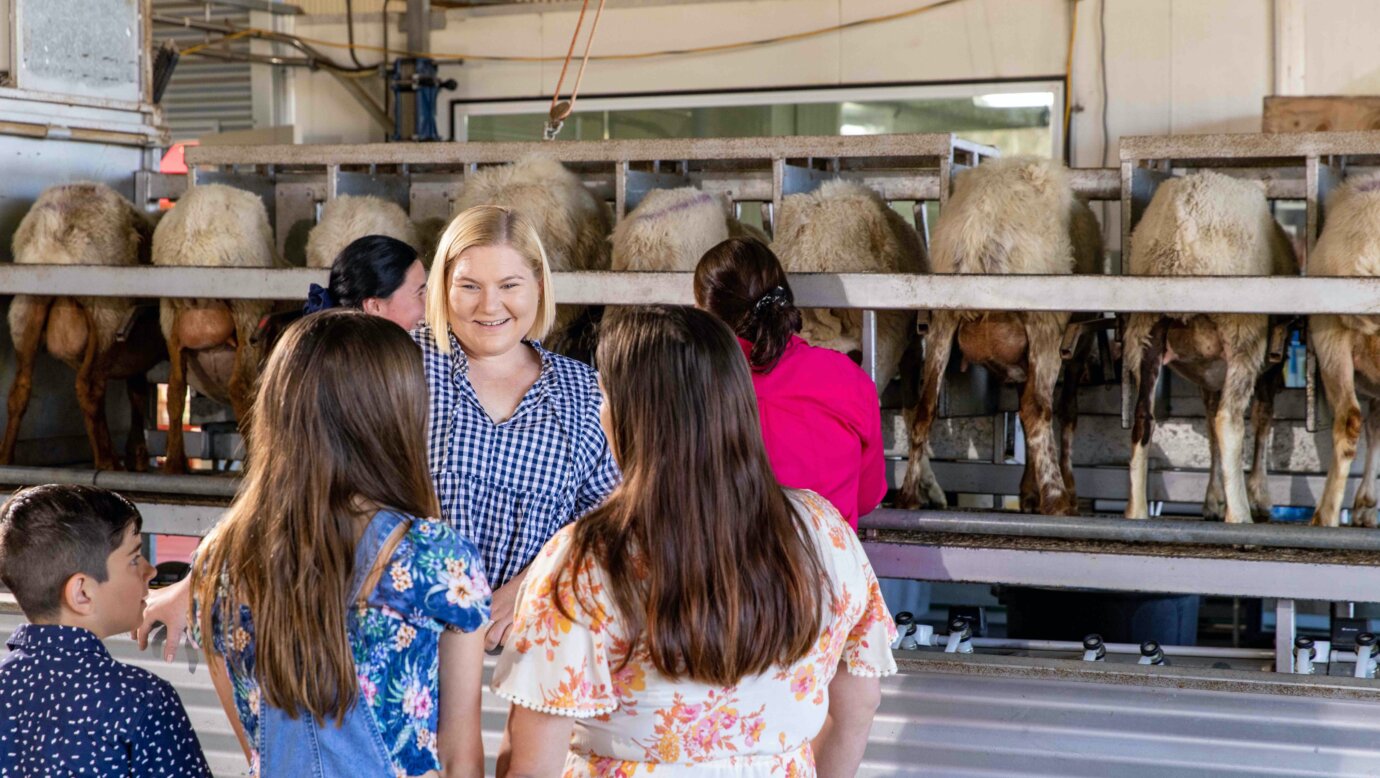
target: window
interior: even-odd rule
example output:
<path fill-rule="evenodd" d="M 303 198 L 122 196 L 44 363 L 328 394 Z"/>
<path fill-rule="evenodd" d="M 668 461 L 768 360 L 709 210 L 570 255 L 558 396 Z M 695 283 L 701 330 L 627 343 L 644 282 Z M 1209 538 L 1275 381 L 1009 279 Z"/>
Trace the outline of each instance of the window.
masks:
<path fill-rule="evenodd" d="M 1024 153 L 1056 157 L 1062 145 L 1063 84 L 1058 81 L 1024 81 L 982 84 L 942 85 L 583 98 L 562 132 L 561 139 L 578 140 L 954 132 L 969 140 L 995 146 L 1005 155 Z M 548 107 L 547 101 L 471 102 L 451 101 L 452 139 L 466 141 L 540 141 Z"/>

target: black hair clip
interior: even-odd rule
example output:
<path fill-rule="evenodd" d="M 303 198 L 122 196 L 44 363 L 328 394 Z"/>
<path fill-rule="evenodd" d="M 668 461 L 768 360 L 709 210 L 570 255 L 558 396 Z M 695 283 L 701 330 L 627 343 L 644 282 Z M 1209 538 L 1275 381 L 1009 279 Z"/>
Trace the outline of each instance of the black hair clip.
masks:
<path fill-rule="evenodd" d="M 753 309 L 754 315 L 759 316 L 763 315 L 769 308 L 783 308 L 791 302 L 790 296 L 787 290 L 782 286 L 776 286 L 760 297 L 756 302 Z"/>

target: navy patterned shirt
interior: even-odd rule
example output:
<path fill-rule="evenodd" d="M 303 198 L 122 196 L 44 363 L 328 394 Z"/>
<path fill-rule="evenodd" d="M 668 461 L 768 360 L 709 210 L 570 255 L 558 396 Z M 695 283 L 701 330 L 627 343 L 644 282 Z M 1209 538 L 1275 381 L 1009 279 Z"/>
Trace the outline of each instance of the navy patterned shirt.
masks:
<path fill-rule="evenodd" d="M 451 354 L 440 353 L 429 325 L 422 325 L 411 333 L 422 349 L 430 396 L 428 431 L 429 463 L 444 518 L 479 547 L 488 581 L 496 589 L 522 571 L 560 528 L 601 504 L 621 478 L 599 421 L 602 398 L 593 368 L 543 349 L 535 342 L 527 342 L 541 358 L 541 373 L 510 418 L 496 425 L 482 406 L 468 378 L 468 361 L 456 337 L 448 330 Z"/>
<path fill-rule="evenodd" d="M 115 661 L 95 633 L 76 627 L 25 624 L 17 628 L 7 643 L 11 652 L 0 661 L 0 775 L 5 778 L 25 776 L 211 776 L 200 745 L 173 685 L 147 671 Z"/>

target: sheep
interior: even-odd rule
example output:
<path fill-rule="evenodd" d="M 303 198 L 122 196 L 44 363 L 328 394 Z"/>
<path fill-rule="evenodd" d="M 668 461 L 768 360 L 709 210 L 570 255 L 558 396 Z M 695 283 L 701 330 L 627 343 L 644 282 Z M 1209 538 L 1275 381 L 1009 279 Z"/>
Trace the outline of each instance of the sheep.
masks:
<path fill-rule="evenodd" d="M 169 428 L 165 470 L 171 473 L 186 472 L 186 459 L 181 424 L 188 378 L 199 391 L 220 402 L 230 404 L 242 426 L 249 417 L 254 383 L 264 348 L 252 338 L 259 321 L 272 307 L 264 301 L 199 299 L 163 299 L 159 316 L 171 363 L 168 390 Z M 267 213 L 262 201 L 252 193 L 224 185 L 208 184 L 191 187 L 159 224 L 153 236 L 153 263 L 158 266 L 272 267 L 279 266 Z"/>
<path fill-rule="evenodd" d="M 929 434 L 935 418 L 939 392 L 955 336 L 965 360 L 984 365 L 1005 382 L 1022 384 L 1020 416 L 1026 439 L 1027 461 L 1020 489 L 1021 510 L 1049 515 L 1075 514 L 1078 503 L 1071 464 L 1072 437 L 1076 418 L 1076 390 L 1081 364 L 1075 362 L 1066 376 L 1057 404 L 1061 434 L 1056 438 L 1053 422 L 1056 386 L 1062 367 L 1061 340 L 1071 317 L 1069 313 L 1031 312 L 934 311 L 927 336 L 920 401 L 910 423 L 910 458 L 900 497 L 903 505 L 945 507 L 946 500 L 929 463 Z M 1062 163 L 1031 157 L 1015 157 L 990 161 L 960 173 L 935 225 L 932 244 L 934 272 L 948 274 L 1063 274 L 1096 272 L 1102 252 L 1101 232 L 1088 205 L 1075 196 Z"/>
<path fill-rule="evenodd" d="M 612 235 L 611 269 L 617 271 L 637 271 L 692 272 L 705 252 L 729 237 L 756 237 L 764 243 L 770 242 L 759 230 L 728 215 L 728 203 L 722 195 L 702 191 L 692 187 L 651 190 L 631 213 L 619 222 Z"/>
<path fill-rule="evenodd" d="M 541 155 L 529 155 L 510 164 L 484 168 L 466 176 L 462 192 L 455 204 L 457 212 L 474 206 L 487 204 L 507 207 L 522 214 L 538 231 L 552 272 L 609 270 L 610 247 L 608 239 L 612 226 L 611 209 L 588 191 L 578 178 L 555 159 Z M 584 307 L 567 305 L 558 307 L 557 321 L 546 344 L 554 350 L 589 360 L 591 352 Z"/>
<path fill-rule="evenodd" d="M 152 312 L 126 297 L 60 297 L 16 295 L 10 306 L 8 318 L 16 356 L 16 374 L 8 402 L 8 415 L 0 462 L 10 464 L 31 393 L 34 362 L 41 343 L 51 354 L 77 369 L 76 393 L 97 470 L 118 467 L 105 414 L 105 387 L 109 379 L 125 379 L 131 408 L 131 424 L 126 443 L 127 468 L 147 471 L 148 459 L 144 430 L 149 387 L 145 374 L 166 356 L 154 329 Z M 135 266 L 147 264 L 151 226 L 129 201 L 107 185 L 85 182 L 46 188 L 20 223 L 11 243 L 16 264 Z M 120 335 L 128 323 L 127 336 Z"/>
<path fill-rule="evenodd" d="M 789 273 L 830 272 L 922 273 L 929 271 L 929 258 L 917 232 L 876 193 L 861 185 L 840 178 L 826 182 L 812 192 L 785 197 L 771 247 Z M 862 310 L 852 309 L 802 309 L 802 337 L 812 344 L 845 352 L 862 350 Z M 909 311 L 882 311 L 877 313 L 876 380 L 879 395 L 896 375 L 913 327 L 914 313 Z"/>
<path fill-rule="evenodd" d="M 1351 315 L 1310 315 L 1308 331 L 1334 421 L 1332 460 L 1321 498 L 1313 515 L 1313 525 L 1337 526 L 1347 480 L 1363 424 L 1357 395 L 1367 399 L 1364 427 L 1367 449 L 1362 478 L 1353 501 L 1353 523 L 1372 528 L 1377 526 L 1376 476 L 1380 461 L 1380 320 L 1373 316 Z M 1319 276 L 1370 277 L 1380 275 L 1380 243 L 1375 239 L 1380 232 L 1380 175 L 1366 175 L 1348 181 L 1327 199 L 1326 224 L 1308 261 L 1308 274 Z"/>
<path fill-rule="evenodd" d="M 1208 314 L 1135 314 L 1128 316 L 1124 336 L 1124 383 L 1135 399 L 1127 518 L 1148 518 L 1147 482 L 1148 450 L 1153 430 L 1154 389 L 1163 364 L 1200 386 L 1207 415 L 1212 465 L 1203 516 L 1232 523 L 1268 520 L 1271 508 L 1266 479 L 1266 452 L 1278 371 L 1264 372 L 1270 327 L 1269 316 Z M 1128 267 L 1132 275 L 1169 276 L 1232 276 L 1297 275 L 1298 265 L 1292 245 L 1271 214 L 1261 186 L 1205 170 L 1161 184 L 1131 236 Z M 1243 475 L 1244 416 L 1254 394 L 1255 447 L 1249 484 Z"/>
<path fill-rule="evenodd" d="M 307 266 L 314 268 L 330 268 L 341 251 L 356 239 L 370 235 L 383 235 L 395 238 L 416 248 L 420 246 L 418 229 L 409 219 L 407 213 L 395 203 L 372 196 L 356 196 L 342 195 L 324 205 L 320 219 L 309 234 L 306 247 Z"/>

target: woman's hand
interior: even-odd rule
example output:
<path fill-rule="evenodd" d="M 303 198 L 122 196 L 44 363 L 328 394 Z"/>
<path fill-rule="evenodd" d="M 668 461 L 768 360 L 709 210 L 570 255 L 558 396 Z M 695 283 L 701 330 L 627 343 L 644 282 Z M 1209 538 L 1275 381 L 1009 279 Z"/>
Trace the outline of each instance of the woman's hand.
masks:
<path fill-rule="evenodd" d="M 527 573 L 526 568 L 492 593 L 491 612 L 492 623 L 486 635 L 486 650 L 491 652 L 505 644 L 507 636 L 513 622 L 518 594 Z"/>
<path fill-rule="evenodd" d="M 191 581 L 189 576 L 170 586 L 150 591 L 144 611 L 142 624 L 130 636 L 137 641 L 141 650 L 147 649 L 155 623 L 160 622 L 166 625 L 167 630 L 163 653 L 165 662 L 173 662 L 187 626 L 187 614 L 189 609 Z"/>

